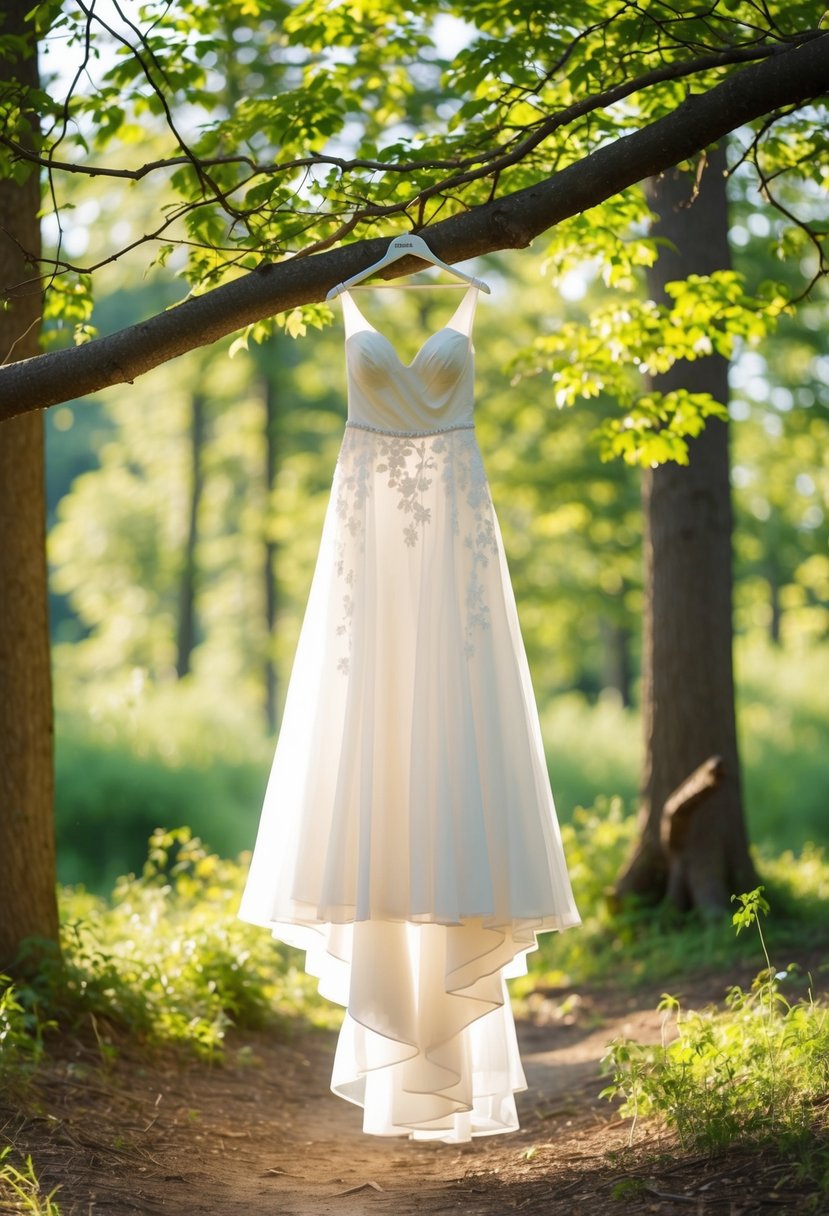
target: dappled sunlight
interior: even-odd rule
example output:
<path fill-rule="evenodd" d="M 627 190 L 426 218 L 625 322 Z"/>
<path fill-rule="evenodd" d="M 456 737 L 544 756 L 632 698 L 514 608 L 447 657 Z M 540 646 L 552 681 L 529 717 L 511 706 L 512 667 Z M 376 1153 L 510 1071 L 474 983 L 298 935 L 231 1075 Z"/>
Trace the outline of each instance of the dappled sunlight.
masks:
<path fill-rule="evenodd" d="M 648 2 L 420 4 L 315 0 L 7 5 L 0 31 L 0 426 L 0 973 L 0 1210 L 31 1215 L 254 1212 L 532 1213 L 819 1211 L 829 1192 L 826 949 L 829 938 L 829 460 L 825 102 L 829 41 L 821 4 L 723 0 L 696 12 Z M 445 278 L 471 281 L 456 314 Z M 339 290 L 362 281 L 366 313 Z"/>

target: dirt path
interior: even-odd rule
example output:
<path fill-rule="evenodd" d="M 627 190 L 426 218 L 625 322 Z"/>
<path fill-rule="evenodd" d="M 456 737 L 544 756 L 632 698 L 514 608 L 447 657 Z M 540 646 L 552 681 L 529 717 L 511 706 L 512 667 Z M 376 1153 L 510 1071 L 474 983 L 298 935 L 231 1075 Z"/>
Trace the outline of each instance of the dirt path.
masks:
<path fill-rule="evenodd" d="M 201 1216 L 415 1216 L 496 1216 L 514 1212 L 529 1216 L 593 1216 L 638 1212 L 700 1216 L 751 1216 L 763 1212 L 800 1212 L 807 1198 L 787 1189 L 783 1205 L 763 1183 L 765 1199 L 750 1190 L 757 1171 L 739 1159 L 717 1164 L 717 1185 L 707 1184 L 706 1163 L 664 1159 L 654 1173 L 653 1154 L 672 1147 L 653 1132 L 637 1131 L 637 1148 L 628 1150 L 629 1128 L 606 1101 L 600 1101 L 599 1061 L 609 1040 L 620 1035 L 652 1040 L 661 1034 L 654 993 L 619 999 L 606 994 L 582 999 L 564 1019 L 553 1001 L 539 1011 L 540 1024 L 520 1023 L 519 1034 L 529 1089 L 519 1097 L 520 1133 L 479 1139 L 461 1147 L 368 1137 L 361 1132 L 361 1111 L 329 1093 L 335 1035 L 308 1031 L 286 1044 L 261 1035 L 232 1044 L 227 1065 L 211 1068 L 167 1060 L 150 1066 L 124 1049 L 104 1077 L 88 1046 L 65 1044 L 67 1050 L 44 1077 L 37 1110 L 17 1117 L 8 1105 L 0 1113 L 0 1124 L 21 1153 L 31 1153 L 44 1183 L 58 1185 L 61 1216 Z M 700 998 L 711 999 L 722 994 L 718 980 Z"/>

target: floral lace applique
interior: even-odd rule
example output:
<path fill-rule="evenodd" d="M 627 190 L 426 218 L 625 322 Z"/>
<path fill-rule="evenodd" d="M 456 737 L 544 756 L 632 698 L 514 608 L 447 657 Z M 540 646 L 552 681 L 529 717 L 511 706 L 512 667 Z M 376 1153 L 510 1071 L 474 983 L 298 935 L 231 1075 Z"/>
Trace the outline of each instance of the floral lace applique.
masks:
<path fill-rule="evenodd" d="M 368 445 L 352 443 L 347 450 L 345 443 L 337 466 L 335 482 L 337 515 L 342 526 L 336 544 L 336 575 L 345 582 L 346 589 L 342 596 L 343 609 L 337 635 L 345 640 L 348 652 L 338 660 L 337 669 L 343 674 L 348 674 L 350 668 L 351 622 L 354 612 L 354 591 L 356 576 L 353 560 L 355 546 L 360 552 L 363 547 L 362 535 L 365 504 L 371 492 L 372 454 Z"/>
<path fill-rule="evenodd" d="M 404 542 L 411 548 L 417 544 L 420 531 L 431 519 L 431 509 L 423 504 L 422 497 L 432 484 L 432 478 L 426 474 L 436 469 L 437 463 L 426 448 L 429 440 L 383 436 L 377 439 L 378 452 L 383 461 L 375 466 L 376 473 L 388 473 L 388 488 L 397 490 L 399 495 L 398 509 L 411 516 L 411 521 L 403 530 Z"/>
<path fill-rule="evenodd" d="M 484 468 L 471 427 L 425 436 L 400 436 L 355 429 L 348 429 L 338 464 L 336 487 L 336 511 L 342 526 L 336 548 L 336 573 L 345 585 L 342 597 L 342 616 L 336 632 L 349 649 L 338 661 L 338 670 L 346 675 L 350 668 L 351 631 L 356 590 L 356 562 L 364 544 L 363 532 L 367 501 L 372 493 L 372 478 L 377 474 L 385 475 L 388 488 L 397 492 L 397 508 L 409 518 L 402 530 L 403 543 L 414 550 L 432 519 L 432 509 L 427 498 L 434 497 L 433 482 L 438 473 L 449 508 L 449 520 L 454 533 L 458 536 L 463 519 L 463 548 L 467 552 L 465 606 L 465 653 L 469 658 L 475 653 L 474 632 L 490 626 L 490 613 L 480 572 L 497 553 L 494 517 Z"/>
<path fill-rule="evenodd" d="M 466 584 L 465 654 L 470 658 L 475 652 L 473 637 L 475 629 L 487 629 L 490 624 L 489 607 L 479 572 L 497 552 L 493 512 L 484 468 L 475 439 L 466 436 L 466 442 L 454 443 L 444 463 L 443 479 L 447 494 L 451 502 L 451 519 L 454 532 L 459 533 L 459 502 L 463 500 L 467 509 L 467 530 L 462 541 L 471 558 Z M 438 440 L 433 450 L 443 451 L 445 441 Z M 472 529 L 468 529 L 468 510 L 472 508 Z"/>

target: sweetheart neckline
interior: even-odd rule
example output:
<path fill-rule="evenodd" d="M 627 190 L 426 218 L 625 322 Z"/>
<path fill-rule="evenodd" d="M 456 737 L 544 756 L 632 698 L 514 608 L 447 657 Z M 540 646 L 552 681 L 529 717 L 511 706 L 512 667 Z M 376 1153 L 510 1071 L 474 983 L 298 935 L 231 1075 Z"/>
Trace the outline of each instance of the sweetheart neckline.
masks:
<path fill-rule="evenodd" d="M 413 370 L 423 352 L 432 340 L 446 333 L 453 333 L 462 338 L 469 348 L 471 348 L 471 337 L 447 325 L 429 335 L 420 346 L 410 362 L 404 362 L 393 343 L 383 332 L 378 330 L 367 322 L 367 328 L 349 335 L 347 343 L 358 337 L 363 333 L 372 333 L 381 339 L 389 349 L 400 367 L 404 370 L 409 371 Z"/>
<path fill-rule="evenodd" d="M 349 340 L 360 332 L 368 331 L 376 334 L 385 341 L 401 368 L 408 371 L 412 370 L 426 347 L 434 338 L 447 332 L 453 332 L 465 339 L 470 349 L 472 345 L 471 333 L 465 333 L 461 330 L 454 328 L 451 323 L 461 310 L 470 293 L 477 290 L 475 284 L 470 284 L 461 301 L 446 325 L 428 335 L 415 354 L 411 361 L 407 363 L 403 361 L 394 344 L 388 336 L 369 322 L 357 304 L 351 292 L 345 291 L 341 294 L 348 297 L 351 304 L 361 319 L 365 328 L 349 335 Z"/>

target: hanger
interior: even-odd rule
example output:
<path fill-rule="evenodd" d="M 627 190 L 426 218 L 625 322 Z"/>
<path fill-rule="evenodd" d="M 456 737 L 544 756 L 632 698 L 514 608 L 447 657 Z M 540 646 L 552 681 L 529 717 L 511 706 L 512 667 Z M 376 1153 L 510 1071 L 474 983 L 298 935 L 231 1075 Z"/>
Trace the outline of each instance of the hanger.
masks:
<path fill-rule="evenodd" d="M 331 289 L 326 296 L 326 300 L 333 300 L 344 291 L 388 265 L 406 256 L 415 256 L 444 270 L 463 281 L 475 286 L 485 293 L 491 293 L 490 287 L 482 280 L 470 275 L 447 264 L 437 257 L 422 238 L 412 233 L 404 236 L 398 236 L 392 239 L 386 252 L 380 260 Z"/>

